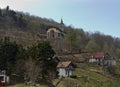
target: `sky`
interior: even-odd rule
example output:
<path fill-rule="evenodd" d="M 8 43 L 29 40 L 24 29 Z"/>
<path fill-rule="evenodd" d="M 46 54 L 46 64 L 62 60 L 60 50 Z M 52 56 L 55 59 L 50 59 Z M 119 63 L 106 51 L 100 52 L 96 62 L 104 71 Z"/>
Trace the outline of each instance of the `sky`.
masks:
<path fill-rule="evenodd" d="M 95 32 L 98 31 L 104 34 L 110 35 L 114 37 L 120 37 L 120 0 L 0 0 L 0 7 L 2 8 L 6 8 L 7 5 L 9 5 L 11 10 L 12 9 L 18 11 L 22 11 L 26 13 L 27 12 L 31 14 L 32 15 L 38 16 L 44 18 L 52 19 L 57 22 L 60 22 L 61 18 L 63 19 L 65 25 L 69 26 L 70 25 L 76 28 L 81 28 L 85 31 L 91 32 Z"/>

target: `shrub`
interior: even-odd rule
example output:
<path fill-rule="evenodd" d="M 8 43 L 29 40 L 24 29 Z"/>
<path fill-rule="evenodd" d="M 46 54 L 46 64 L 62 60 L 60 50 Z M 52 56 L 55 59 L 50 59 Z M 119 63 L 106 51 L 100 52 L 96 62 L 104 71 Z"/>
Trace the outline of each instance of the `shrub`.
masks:
<path fill-rule="evenodd" d="M 72 75 L 69 77 L 73 78 L 77 78 L 77 76 L 76 75 Z"/>

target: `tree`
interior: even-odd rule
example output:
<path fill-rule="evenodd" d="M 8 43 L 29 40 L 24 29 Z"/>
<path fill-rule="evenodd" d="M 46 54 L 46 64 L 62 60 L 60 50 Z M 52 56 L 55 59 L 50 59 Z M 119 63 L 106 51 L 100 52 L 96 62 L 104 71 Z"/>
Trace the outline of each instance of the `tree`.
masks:
<path fill-rule="evenodd" d="M 107 53 L 109 53 L 113 55 L 114 55 L 115 52 L 113 51 L 112 47 L 109 47 L 109 46 L 106 42 L 103 47 L 103 51 Z"/>
<path fill-rule="evenodd" d="M 13 69 L 16 59 L 17 51 L 18 51 L 17 44 L 14 42 L 10 42 L 8 37 L 7 37 L 3 40 L 1 40 L 0 49 L 0 69 L 1 69 L 5 70 L 3 69 L 7 70 L 8 73 L 11 73 Z"/>
<path fill-rule="evenodd" d="M 2 15 L 2 11 L 0 7 L 0 18 Z"/>
<path fill-rule="evenodd" d="M 83 29 L 77 29 L 75 30 L 76 34 L 78 47 L 82 50 L 84 50 L 87 43 L 89 39 L 89 38 L 85 32 L 84 33 Z"/>
<path fill-rule="evenodd" d="M 99 44 L 98 46 L 94 41 L 90 40 L 86 46 L 86 48 L 85 48 L 87 52 L 96 52 L 100 50 Z"/>
<path fill-rule="evenodd" d="M 21 59 L 25 60 L 27 57 L 27 52 L 25 48 L 24 49 L 23 45 L 17 44 L 17 53 L 16 58 L 17 60 Z"/>
<path fill-rule="evenodd" d="M 34 59 L 38 61 L 46 61 L 52 58 L 55 54 L 55 53 L 51 46 L 50 47 L 50 43 L 46 41 L 41 41 L 43 42 L 40 42 L 36 44 L 33 44 L 30 48 L 29 46 L 27 52 L 29 57 Z"/>
<path fill-rule="evenodd" d="M 95 32 L 92 36 L 96 44 L 97 44 L 101 47 L 99 48 L 102 48 L 104 44 L 103 36 L 105 35 L 103 35 L 99 32 Z"/>
<path fill-rule="evenodd" d="M 116 66 L 108 66 L 107 69 L 110 74 L 115 75 L 116 75 Z"/>
<path fill-rule="evenodd" d="M 13 73 L 18 72 L 17 69 L 19 65 L 20 66 L 20 63 L 22 63 L 22 64 L 24 63 L 19 61 L 25 61 L 25 59 L 27 55 L 26 56 L 26 51 L 23 47 L 22 45 L 19 45 L 15 42 L 11 42 L 9 38 L 10 37 L 5 37 L 5 38 L 0 40 L 0 69 L 2 70 L 6 70 L 7 72 L 7 74 L 9 74 Z M 19 72 L 21 70 L 23 69 L 21 69 L 22 67 L 21 68 L 19 67 Z M 22 72 L 24 71 L 21 71 L 21 73 Z"/>
<path fill-rule="evenodd" d="M 9 6 L 7 6 L 6 9 L 6 11 L 9 11 Z"/>
<path fill-rule="evenodd" d="M 25 61 L 25 81 L 28 82 L 29 82 L 30 86 L 35 85 L 38 79 L 39 75 L 41 69 L 38 64 L 35 64 L 37 63 L 33 60 L 31 59 L 27 59 L 29 60 Z"/>
<path fill-rule="evenodd" d="M 116 50 L 116 55 L 120 60 L 120 48 L 119 48 L 117 49 Z"/>
<path fill-rule="evenodd" d="M 31 59 L 36 60 L 37 63 L 40 64 L 41 68 L 42 66 L 41 71 L 41 75 L 44 80 L 47 84 L 49 84 L 50 87 L 54 87 L 52 83 L 52 79 L 55 77 L 56 73 L 56 67 L 57 63 L 53 58 L 53 57 L 55 54 L 55 53 L 51 46 L 50 47 L 50 43 L 46 41 L 42 41 L 44 42 L 39 42 L 38 44 L 32 45 L 32 46 L 28 48 L 28 52 L 29 58 L 33 58 Z"/>
<path fill-rule="evenodd" d="M 71 52 L 76 49 L 78 44 L 77 43 L 77 38 L 76 33 L 73 29 L 69 29 L 67 32 L 66 37 L 66 43 L 68 44 L 69 48 L 69 49 Z"/>
<path fill-rule="evenodd" d="M 26 61 L 27 61 L 27 57 L 28 59 L 26 49 L 22 46 L 24 45 L 17 45 L 17 49 L 18 48 L 16 57 L 15 66 L 14 65 L 15 68 L 14 73 L 15 73 L 21 77 L 19 78 L 22 78 L 23 80 L 25 70 L 24 66 Z"/>

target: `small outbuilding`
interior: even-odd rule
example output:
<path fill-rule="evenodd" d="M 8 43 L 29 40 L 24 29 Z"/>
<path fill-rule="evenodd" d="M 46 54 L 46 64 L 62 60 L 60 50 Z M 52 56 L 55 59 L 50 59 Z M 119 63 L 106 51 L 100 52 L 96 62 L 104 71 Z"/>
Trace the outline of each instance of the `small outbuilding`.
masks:
<path fill-rule="evenodd" d="M 61 61 L 63 62 L 59 62 L 57 66 L 58 73 L 59 77 L 68 77 L 72 75 L 73 73 L 73 67 L 74 67 L 72 62 L 70 61 Z"/>
<path fill-rule="evenodd" d="M 2 87 L 7 85 L 9 82 L 9 76 L 6 75 L 6 71 L 4 70 L 0 70 L 0 87 L 2 86 Z"/>

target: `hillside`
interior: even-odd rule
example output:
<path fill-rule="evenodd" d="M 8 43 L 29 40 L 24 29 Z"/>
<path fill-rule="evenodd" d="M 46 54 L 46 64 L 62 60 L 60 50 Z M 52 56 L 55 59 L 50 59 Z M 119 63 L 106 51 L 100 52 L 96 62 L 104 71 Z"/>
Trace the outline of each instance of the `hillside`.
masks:
<path fill-rule="evenodd" d="M 120 79 L 117 75 L 117 77 L 110 74 L 107 70 L 107 68 L 102 67 L 95 64 L 83 63 L 77 63 L 78 67 L 76 69 L 75 67 L 74 74 L 75 76 L 76 74 L 77 78 L 63 78 L 59 84 L 58 83 L 57 87 L 119 87 Z M 54 84 L 58 81 L 56 80 Z M 120 70 L 119 67 L 118 69 Z"/>
<path fill-rule="evenodd" d="M 53 83 L 55 86 L 57 82 L 60 80 L 61 81 L 56 85 L 58 86 L 55 87 L 119 87 L 120 81 L 120 76 L 114 75 L 109 73 L 108 69 L 105 67 L 100 66 L 96 64 L 88 63 L 75 63 L 75 62 L 73 63 L 77 65 L 77 66 L 74 70 L 73 75 L 74 77 L 70 77 L 62 78 L 61 80 L 60 79 L 55 79 L 54 78 Z M 14 84 L 10 86 L 7 87 L 28 87 L 30 86 L 26 86 L 25 83 L 21 82 L 23 83 L 17 82 L 19 83 Z M 119 62 L 116 68 L 116 74 L 120 74 L 120 64 Z M 49 87 L 44 83 L 40 82 L 40 86 L 37 87 Z M 78 76 L 76 77 L 74 76 Z"/>
<path fill-rule="evenodd" d="M 4 9 L 0 9 L 0 38 L 9 37 L 11 41 L 14 41 L 25 46 L 25 47 L 31 45 L 36 42 L 41 40 L 41 35 L 46 35 L 46 30 L 50 28 L 53 27 L 59 28 L 60 27 L 60 23 L 58 23 L 51 19 L 43 18 L 35 16 L 30 15 L 29 13 L 25 13 L 17 11 L 11 10 L 9 6 L 8 6 Z M 66 30 L 65 43 L 63 47 L 66 51 L 79 49 L 83 52 L 87 52 L 89 53 L 99 51 L 99 52 L 104 51 L 102 52 L 107 52 L 118 58 L 120 58 L 120 38 L 109 36 L 111 35 L 106 35 L 99 32 L 92 33 L 86 32 L 85 33 L 84 29 L 71 27 L 72 26 L 66 26 L 64 22 L 64 29 Z M 72 41 L 72 45 L 71 43 Z M 65 47 L 67 48 L 64 48 Z"/>
<path fill-rule="evenodd" d="M 17 12 L 13 10 L 10 9 L 8 5 L 5 9 L 0 9 L 0 38 L 7 37 L 11 37 L 9 38 L 13 41 L 19 42 L 18 43 L 26 45 L 31 44 L 35 42 L 40 39 L 39 35 L 42 34 L 46 34 L 46 30 L 52 26 L 58 27 L 59 25 L 60 24 L 50 19 L 42 18 L 34 16 L 30 16 L 29 14 L 21 12 Z"/>
<path fill-rule="evenodd" d="M 77 87 L 118 87 L 120 82 L 119 76 L 120 74 L 120 63 L 118 62 L 116 67 L 115 68 L 115 73 L 114 75 L 110 73 L 106 67 L 102 67 L 95 64 L 91 64 L 84 62 L 86 55 L 90 53 L 97 52 L 101 52 L 108 53 L 114 57 L 115 57 L 117 61 L 120 57 L 120 38 L 109 36 L 111 35 L 105 35 L 99 32 L 92 33 L 88 32 L 85 32 L 84 29 L 71 27 L 72 26 L 66 26 L 64 23 L 64 29 L 66 30 L 66 34 L 64 40 L 64 44 L 60 44 L 64 47 L 61 48 L 63 53 L 64 54 L 58 54 L 62 61 L 63 60 L 70 60 L 75 63 L 76 67 L 73 74 L 77 76 L 77 78 L 63 78 L 61 82 L 59 83 L 57 87 L 73 87 L 77 84 Z M 35 16 L 32 16 L 27 13 L 19 12 L 12 10 L 11 10 L 8 5 L 5 9 L 0 9 L 0 38 L 1 44 L 0 42 L 1 47 L 2 47 L 0 52 L 1 60 L 5 59 L 10 62 L 10 64 L 16 68 L 14 69 L 18 69 L 18 67 L 16 67 L 16 61 L 22 65 L 23 61 L 18 61 L 23 58 L 24 62 L 26 59 L 32 56 L 33 60 L 35 57 L 38 58 L 38 50 L 36 44 L 33 44 L 39 41 L 43 40 L 40 35 L 47 35 L 46 31 L 50 28 L 54 27 L 56 28 L 60 28 L 60 23 L 58 23 L 51 19 L 48 19 Z M 56 47 L 57 49 L 57 40 L 52 40 L 52 46 L 54 43 L 54 48 Z M 22 71 L 21 65 L 20 64 L 19 68 L 20 76 Z M 9 37 L 10 41 L 4 40 L 5 37 Z M 15 61 L 13 60 L 11 63 L 8 59 L 11 58 L 15 59 Z M 16 73 L 9 68 L 7 69 L 11 71 L 10 73 Z M 25 47 L 29 46 L 32 45 L 30 48 L 24 49 Z M 8 62 L 4 61 L 7 65 L 7 67 L 9 67 Z M 75 55 L 71 55 L 71 53 L 79 53 Z M 7 54 L 2 54 L 4 53 L 5 50 Z M 22 45 L 20 48 L 18 44 Z M 54 81 L 54 85 L 56 82 L 58 81 Z M 23 86 L 25 84 L 19 84 Z M 46 47 L 42 45 L 41 47 Z M 8 55 L 12 55 L 12 57 L 10 56 Z M 3 62 L 1 62 L 2 66 Z M 41 52 L 44 53 L 40 55 L 42 55 L 45 53 Z M 15 62 L 15 65 L 14 64 L 13 62 Z M 3 48 L 7 47 L 6 48 L 6 49 Z M 15 42 L 17 43 L 12 43 Z M 13 75 L 12 78 L 14 77 Z"/>

